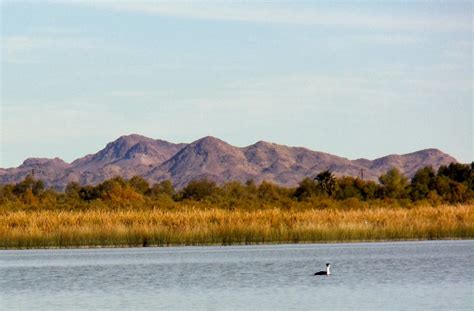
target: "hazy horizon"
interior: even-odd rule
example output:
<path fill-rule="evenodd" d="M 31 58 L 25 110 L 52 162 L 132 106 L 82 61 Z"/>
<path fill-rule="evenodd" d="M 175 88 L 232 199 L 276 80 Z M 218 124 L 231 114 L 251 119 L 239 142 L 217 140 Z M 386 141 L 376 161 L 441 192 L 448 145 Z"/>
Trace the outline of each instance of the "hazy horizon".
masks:
<path fill-rule="evenodd" d="M 352 159 L 362 158 L 373 159 L 390 154 L 403 154 L 429 148 L 437 148 L 464 163 L 473 161 L 472 104 L 472 3 L 460 1 L 445 3 L 397 3 L 389 2 L 342 4 L 301 2 L 296 3 L 192 2 L 57 1 L 53 2 L 3 1 L 1 5 L 1 128 L 0 168 L 16 167 L 29 157 L 59 157 L 68 162 L 99 150 L 120 136 L 134 133 L 157 139 L 188 143 L 207 135 L 216 137 L 236 146 L 247 146 L 261 140 L 292 146 L 300 146 Z"/>

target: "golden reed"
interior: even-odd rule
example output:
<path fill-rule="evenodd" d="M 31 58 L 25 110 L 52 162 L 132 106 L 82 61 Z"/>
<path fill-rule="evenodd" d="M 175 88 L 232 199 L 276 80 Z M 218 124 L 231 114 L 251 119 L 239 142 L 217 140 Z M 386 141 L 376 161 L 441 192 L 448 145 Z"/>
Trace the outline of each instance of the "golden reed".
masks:
<path fill-rule="evenodd" d="M 82 210 L 78 211 L 32 210 L 0 211 L 0 248 L 92 247 L 129 246 L 204 245 L 252 244 L 257 243 L 290 243 L 428 239 L 474 239 L 474 204 L 465 205 L 417 206 L 410 208 L 388 208 L 380 207 L 368 209 L 290 209 L 274 208 L 250 211 L 217 209 L 217 208 L 204 209 L 185 206 L 175 210 L 152 209 L 148 210 Z"/>

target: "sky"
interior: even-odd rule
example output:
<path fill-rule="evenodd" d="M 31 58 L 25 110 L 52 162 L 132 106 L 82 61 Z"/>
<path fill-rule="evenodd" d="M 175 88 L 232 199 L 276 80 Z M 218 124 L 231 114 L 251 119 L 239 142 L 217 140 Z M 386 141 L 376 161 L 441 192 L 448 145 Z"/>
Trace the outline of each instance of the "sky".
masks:
<path fill-rule="evenodd" d="M 246 1 L 180 2 L 172 1 L 2 1 L 1 6 L 1 115 L 0 168 L 19 166 L 27 157 L 59 157 L 68 162 L 99 150 L 120 136 L 133 133 L 174 142 L 191 142 L 209 134 L 236 146 L 246 146 L 261 140 L 327 152 L 351 159 L 364 158 L 372 159 L 389 154 L 403 154 L 427 148 L 438 148 L 462 162 L 473 162 L 473 66 L 472 42 L 473 6 L 469 1 L 431 2 L 389 1 L 318 2 Z"/>

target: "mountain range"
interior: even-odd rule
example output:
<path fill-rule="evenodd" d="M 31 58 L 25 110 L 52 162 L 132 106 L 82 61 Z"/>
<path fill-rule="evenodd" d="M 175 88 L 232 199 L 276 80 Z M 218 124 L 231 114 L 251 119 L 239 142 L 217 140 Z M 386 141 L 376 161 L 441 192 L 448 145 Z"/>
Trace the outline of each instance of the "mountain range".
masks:
<path fill-rule="evenodd" d="M 355 176 L 359 177 L 363 174 L 364 179 L 377 181 L 378 177 L 393 167 L 397 168 L 408 177 L 412 177 L 417 170 L 425 166 L 431 166 L 435 169 L 453 162 L 457 162 L 455 158 L 436 149 L 427 149 L 401 155 L 390 155 L 373 160 L 363 159 L 353 160 L 301 147 L 292 147 L 261 141 L 246 147 L 233 146 L 217 138 L 207 136 L 188 144 L 182 143 L 177 144 L 133 134 L 120 137 L 116 140 L 107 144 L 105 148 L 94 154 L 89 154 L 68 164 L 60 158 L 28 158 L 17 168 L 0 168 L 0 184 L 16 183 L 24 179 L 26 175 L 33 173 L 35 178 L 43 180 L 47 186 L 62 189 L 70 182 L 78 182 L 83 185 L 88 184 L 97 184 L 107 179 L 117 176 L 128 178 L 138 175 L 143 177 L 152 184 L 165 180 L 171 180 L 177 188 L 181 188 L 193 179 L 207 179 L 221 183 L 233 180 L 244 182 L 251 179 L 258 183 L 264 180 L 283 186 L 294 186 L 305 177 L 314 177 L 321 171 L 329 169 L 337 176 Z"/>

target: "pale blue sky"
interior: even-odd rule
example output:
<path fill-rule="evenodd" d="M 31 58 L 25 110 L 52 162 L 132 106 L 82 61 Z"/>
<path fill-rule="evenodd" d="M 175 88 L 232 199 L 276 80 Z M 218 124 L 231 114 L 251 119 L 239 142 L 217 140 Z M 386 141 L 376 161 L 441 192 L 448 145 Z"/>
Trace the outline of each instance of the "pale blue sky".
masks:
<path fill-rule="evenodd" d="M 2 1 L 1 64 L 2 93 L 1 102 L 1 144 L 0 167 L 18 166 L 26 157 L 60 157 L 68 161 L 100 149 L 107 143 L 124 134 L 137 133 L 174 142 L 190 142 L 206 135 L 216 136 L 236 146 L 244 146 L 263 140 L 328 152 L 352 159 L 363 157 L 371 159 L 393 153 L 405 153 L 432 147 L 438 148 L 465 162 L 473 161 L 472 117 L 472 20 L 473 8 L 471 2 L 353 2 L 347 5 L 319 2 L 240 2 L 64 1 Z"/>

